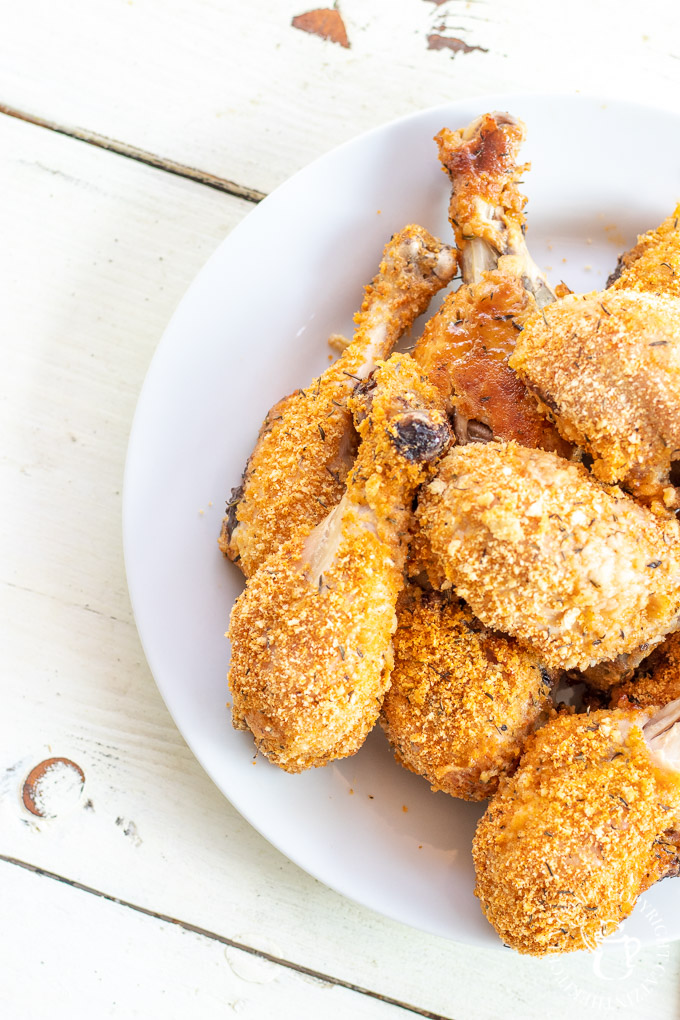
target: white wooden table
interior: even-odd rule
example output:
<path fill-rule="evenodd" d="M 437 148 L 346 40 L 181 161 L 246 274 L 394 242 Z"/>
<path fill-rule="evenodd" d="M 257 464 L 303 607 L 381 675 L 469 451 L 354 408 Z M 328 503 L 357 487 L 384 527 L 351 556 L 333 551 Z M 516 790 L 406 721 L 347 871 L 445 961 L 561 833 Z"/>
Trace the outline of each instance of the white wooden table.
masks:
<path fill-rule="evenodd" d="M 0 1016 L 13 1020 L 61 1017 L 317 1017 L 563 1018 L 606 1015 L 663 1020 L 680 1016 L 680 944 L 636 953 L 626 976 L 627 1001 L 613 1005 L 620 984 L 584 957 L 542 961 L 454 944 L 401 926 L 343 899 L 297 869 L 250 828 L 203 774 L 168 716 L 145 662 L 128 601 L 121 551 L 120 504 L 126 442 L 138 392 L 156 344 L 177 301 L 213 249 L 265 194 L 314 157 L 366 128 L 437 102 L 498 91 L 602 92 L 680 110 L 680 22 L 671 0 L 574 0 L 567 6 L 536 0 L 340 0 L 348 47 L 292 27 L 292 19 L 312 9 L 300 0 L 32 0 L 4 12 L 0 46 L 0 260 L 3 368 L 0 486 L 3 501 L 0 756 Z M 25 785 L 35 766 L 55 758 L 51 771 Z"/>

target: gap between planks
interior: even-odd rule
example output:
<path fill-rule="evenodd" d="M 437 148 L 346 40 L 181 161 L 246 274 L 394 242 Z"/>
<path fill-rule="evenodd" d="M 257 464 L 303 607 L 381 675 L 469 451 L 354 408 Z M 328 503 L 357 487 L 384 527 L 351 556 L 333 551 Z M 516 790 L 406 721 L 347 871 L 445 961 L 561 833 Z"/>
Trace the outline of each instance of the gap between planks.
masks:
<path fill-rule="evenodd" d="M 252 203 L 256 204 L 266 197 L 264 193 L 218 176 L 151 153 L 139 148 L 84 129 L 62 125 L 42 117 L 23 111 L 4 103 L 0 102 L 0 113 L 31 124 L 114 153 L 177 176 L 185 178 Z"/>
<path fill-rule="evenodd" d="M 13 857 L 0 853 L 0 862 L 16 866 L 39 876 L 60 882 L 73 888 L 144 915 L 178 927 L 186 931 L 217 942 L 225 946 L 236 949 L 327 984 L 335 985 L 399 1008 L 416 1016 L 432 1020 L 454 1020 L 440 1014 L 425 1010 L 339 978 L 331 976 L 258 949 L 249 946 L 204 928 L 116 897 L 74 880 Z"/>

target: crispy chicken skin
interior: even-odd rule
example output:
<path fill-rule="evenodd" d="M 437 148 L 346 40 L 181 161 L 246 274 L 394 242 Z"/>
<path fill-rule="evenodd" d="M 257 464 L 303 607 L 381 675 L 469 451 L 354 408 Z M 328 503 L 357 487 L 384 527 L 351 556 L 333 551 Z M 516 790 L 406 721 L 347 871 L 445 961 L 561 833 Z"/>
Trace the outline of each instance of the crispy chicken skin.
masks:
<path fill-rule="evenodd" d="M 516 183 L 528 166 L 517 164 L 518 154 L 526 133 L 524 125 L 506 113 L 486 114 L 461 131 L 442 130 L 436 137 L 440 160 L 451 181 L 450 219 L 459 249 L 464 285 L 447 297 L 438 313 L 429 321 L 413 355 L 442 394 L 455 416 L 457 441 L 488 441 L 492 436 L 569 455 L 571 447 L 537 409 L 535 402 L 507 363 L 524 322 L 539 306 L 552 302 L 555 297 L 542 273 L 532 260 L 524 241 L 524 198 Z"/>
<path fill-rule="evenodd" d="M 513 265 L 513 259 L 501 259 L 497 269 L 483 273 L 477 283 L 461 287 L 446 298 L 441 309 L 429 320 L 413 354 L 454 411 L 458 442 L 488 441 L 492 438 L 517 441 L 522 445 L 554 450 L 564 456 L 570 456 L 571 446 L 537 407 L 534 399 L 508 363 L 523 324 L 536 308 L 535 300 L 524 287 L 520 276 L 503 267 Z"/>
<path fill-rule="evenodd" d="M 614 290 L 633 290 L 680 298 L 680 204 L 672 214 L 656 229 L 639 236 L 634 248 L 620 256 L 617 268 L 608 281 L 608 287 Z"/>
<path fill-rule="evenodd" d="M 247 577 L 301 527 L 310 528 L 318 524 L 339 501 L 356 452 L 357 440 L 347 403 L 356 383 L 369 375 L 379 359 L 386 357 L 400 336 L 408 330 L 418 316 L 424 312 L 433 295 L 452 280 L 457 266 L 455 251 L 415 224 L 395 234 L 386 247 L 379 272 L 366 290 L 362 307 L 355 317 L 356 327 L 354 338 L 338 360 L 308 386 L 281 400 L 270 410 L 260 430 L 257 444 L 246 466 L 242 484 L 232 492 L 219 541 L 220 549 L 240 566 Z"/>
<path fill-rule="evenodd" d="M 403 590 L 397 607 L 398 627 L 394 637 L 394 663 L 391 686 L 384 700 L 381 722 L 400 764 L 429 780 L 432 788 L 469 800 L 482 800 L 496 792 L 499 777 L 515 769 L 527 734 L 545 721 L 551 708 L 552 676 L 534 653 L 518 645 L 513 639 L 484 627 L 461 601 L 451 594 L 425 593 L 413 585 Z"/>
<path fill-rule="evenodd" d="M 530 737 L 517 772 L 503 782 L 479 824 L 472 847 L 477 877 L 476 894 L 488 919 L 508 946 L 533 956 L 594 948 L 630 914 L 640 893 L 677 866 L 677 846 L 669 839 L 680 816 L 680 701 L 653 719 L 639 710 L 605 710 L 586 715 L 560 715 Z"/>
<path fill-rule="evenodd" d="M 456 591 L 486 625 L 501 630 L 531 644 L 551 668 L 582 669 L 659 642 L 679 625 L 680 606 L 680 528 L 675 520 L 661 520 L 617 489 L 607 490 L 581 465 L 570 463 L 549 452 L 522 448 L 515 443 L 456 446 L 441 460 L 437 476 L 421 493 L 417 515 L 431 548 Z"/>
<path fill-rule="evenodd" d="M 395 605 L 401 588 L 415 491 L 431 470 L 430 465 L 452 439 L 449 426 L 435 390 L 425 382 L 413 360 L 404 354 L 380 365 L 373 377 L 349 403 L 357 419 L 361 444 L 341 502 L 316 529 L 290 539 L 258 569 L 233 607 L 229 633 L 233 647 L 229 682 L 233 700 L 234 726 L 252 731 L 259 750 L 284 770 L 295 772 L 355 753 L 377 720 L 392 668 L 392 635 L 396 626 Z"/>
<path fill-rule="evenodd" d="M 606 483 L 620 483 L 643 501 L 663 501 L 668 507 L 677 505 L 676 493 L 669 480 L 671 461 L 680 458 L 680 298 L 618 288 L 588 295 L 569 295 L 532 317 L 519 336 L 509 363 L 537 398 L 539 408 L 554 421 L 563 437 L 587 450 L 593 458 L 593 472 Z"/>

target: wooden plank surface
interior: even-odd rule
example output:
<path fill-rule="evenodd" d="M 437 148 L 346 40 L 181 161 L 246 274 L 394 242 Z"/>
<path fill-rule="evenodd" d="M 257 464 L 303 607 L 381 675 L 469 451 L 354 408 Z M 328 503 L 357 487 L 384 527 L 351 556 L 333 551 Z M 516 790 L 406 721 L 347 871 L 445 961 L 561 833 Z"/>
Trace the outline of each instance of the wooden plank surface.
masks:
<path fill-rule="evenodd" d="M 543 0 L 390 0 L 342 0 L 339 7 L 351 43 L 349 49 L 292 27 L 292 18 L 315 7 L 300 0 L 82 0 L 62 4 L 38 0 L 14 6 L 0 37 L 0 102 L 58 125 L 106 137 L 256 191 L 268 191 L 319 154 L 362 131 L 400 115 L 457 98 L 506 91 L 582 91 L 677 108 L 680 18 L 677 5 L 666 0 L 648 0 L 642 9 L 634 0 L 575 0 L 564 9 Z M 459 41 L 461 49 L 428 49 L 431 36 Z M 556 126 L 556 144 L 571 145 Z"/>
<path fill-rule="evenodd" d="M 13 7 L 0 36 L 0 110 L 0 203 L 3 367 L 0 468 L 4 528 L 0 540 L 0 603 L 3 661 L 0 683 L 0 902 L 3 906 L 1 1012 L 13 1020 L 34 1017 L 88 1016 L 375 1016 L 427 1015 L 469 1019 L 608 1016 L 680 1018 L 680 944 L 638 950 L 622 943 L 607 962 L 580 956 L 546 961 L 448 943 L 382 918 L 319 885 L 269 846 L 218 793 L 186 748 L 158 695 L 139 644 L 126 590 L 120 539 L 120 498 L 127 436 L 139 388 L 158 339 L 177 301 L 214 247 L 252 209 L 252 200 L 337 143 L 397 115 L 467 95 L 522 89 L 602 92 L 678 110 L 680 15 L 668 0 L 630 1 L 574 0 L 567 10 L 536 0 L 392 0 L 340 0 L 349 48 L 293 28 L 290 21 L 313 6 L 287 0 L 102 0 L 61 5 L 38 0 Z M 49 818 L 32 814 L 22 796 L 27 775 L 43 761 L 54 761 L 33 793 Z"/>
<path fill-rule="evenodd" d="M 8 865 L 0 863 L 0 884 L 6 916 L 26 916 L 26 903 L 39 903 L 40 909 L 32 912 L 4 948 L 2 1000 L 15 1005 L 22 1020 L 45 1020 L 46 1016 L 139 1018 L 143 1020 L 161 1015 L 167 1020 L 183 1020 L 193 1016 L 208 1020 L 234 1015 L 246 1018 L 276 1016 L 277 1020 L 299 1020 L 300 1016 L 324 1016 L 328 1020 L 373 1020 L 399 1020 L 407 1015 L 402 1008 L 355 990 L 327 982 L 166 921 L 127 910 L 124 906 Z M 78 924 L 71 923 L 75 912 Z"/>
<path fill-rule="evenodd" d="M 3 660 L 0 730 L 0 856 L 44 869 L 132 905 L 180 921 L 209 933 L 292 964 L 436 1015 L 455 1018 L 540 1017 L 573 1017 L 573 995 L 600 995 L 603 985 L 589 958 L 569 958 L 558 975 L 553 963 L 455 945 L 381 918 L 321 886 L 272 849 L 226 802 L 196 764 L 167 714 L 144 661 L 127 599 L 120 541 L 120 496 L 126 439 L 138 388 L 166 319 L 198 267 L 222 237 L 249 210 L 247 203 L 10 118 L 0 118 L 0 183 L 5 202 L 2 232 L 13 241 L 2 250 L 0 273 L 9 284 L 2 310 L 6 376 L 3 390 L 0 480 L 6 524 L 1 540 Z M 10 910 L 20 881 L 25 912 L 35 916 L 35 945 L 44 944 L 53 917 L 61 917 L 60 937 L 67 943 L 81 938 L 86 893 L 73 894 L 72 908 L 52 907 L 51 879 L 27 885 L 16 863 L 0 869 L 0 901 Z M 63 789 L 52 791 L 55 818 L 29 813 L 21 797 L 25 778 L 36 765 L 56 757 L 74 761 L 86 777 L 82 790 L 71 772 Z M 672 946 L 649 994 L 656 1018 L 673 1017 L 680 969 L 679 946 Z M 208 1014 L 228 981 L 209 947 L 191 953 L 203 956 L 198 1001 Z M 279 985 L 268 984 L 250 1015 L 278 1015 Z M 163 968 L 167 933 L 162 921 L 148 960 Z M 639 978 L 660 968 L 652 949 L 635 957 Z M 4 960 L 16 940 L 11 925 L 1 935 Z M 15 985 L 0 985 L 0 1000 L 14 1004 Z M 303 995 L 302 1015 L 313 1015 L 317 1007 Z M 631 1002 L 618 1015 L 640 1017 Z M 118 914 L 120 930 L 138 923 Z M 67 968 L 64 956 L 56 956 L 55 969 Z"/>

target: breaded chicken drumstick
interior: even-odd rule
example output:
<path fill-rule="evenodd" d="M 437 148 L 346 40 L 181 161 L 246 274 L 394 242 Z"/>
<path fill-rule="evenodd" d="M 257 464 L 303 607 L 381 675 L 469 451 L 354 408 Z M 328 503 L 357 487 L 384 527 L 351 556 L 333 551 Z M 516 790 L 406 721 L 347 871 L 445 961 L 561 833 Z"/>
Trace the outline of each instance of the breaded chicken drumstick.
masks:
<path fill-rule="evenodd" d="M 636 245 L 629 251 L 619 257 L 617 268 L 607 282 L 607 287 L 612 290 L 632 290 L 669 296 L 680 297 L 680 204 L 672 214 L 657 228 L 639 236 Z"/>
<path fill-rule="evenodd" d="M 396 600 L 402 587 L 415 490 L 428 475 L 431 465 L 453 438 L 437 395 L 408 355 L 394 356 L 380 367 L 349 405 L 357 417 L 361 444 L 341 502 L 313 531 L 290 539 L 260 567 L 233 608 L 229 633 L 233 647 L 229 682 L 233 698 L 234 726 L 252 731 L 259 749 L 273 762 L 292 773 L 355 753 L 377 720 L 390 677 Z"/>
<path fill-rule="evenodd" d="M 537 955 L 593 948 L 631 913 L 639 894 L 661 878 L 677 873 L 680 860 L 675 839 L 680 822 L 680 700 L 653 715 L 636 709 L 598 711 L 590 714 L 563 715 L 551 721 L 530 738 L 516 774 L 503 782 L 479 824 L 472 847 L 477 876 L 476 892 L 486 916 L 506 944 L 520 952 Z"/>
<path fill-rule="evenodd" d="M 432 297 L 452 280 L 457 266 L 455 251 L 415 224 L 395 234 L 386 247 L 378 274 L 366 290 L 363 305 L 355 317 L 356 327 L 354 338 L 338 360 L 313 382 L 280 401 L 270 410 L 262 426 L 255 449 L 248 460 L 241 485 L 232 492 L 219 543 L 223 552 L 238 564 L 247 577 L 301 527 L 308 529 L 318 524 L 339 501 L 356 452 L 357 441 L 347 403 L 357 383 L 369 376 L 379 359 L 386 358 L 397 341 L 427 307 Z"/>
<path fill-rule="evenodd" d="M 636 246 L 622 257 L 606 292 L 566 296 L 541 314 L 532 316 L 519 338 L 510 364 L 535 396 L 539 406 L 566 439 L 585 448 L 594 459 L 593 472 L 607 483 L 619 482 L 641 500 L 674 508 L 680 507 L 680 498 L 670 480 L 671 462 L 680 459 L 680 207 L 658 229 L 640 237 Z"/>
<path fill-rule="evenodd" d="M 507 113 L 485 114 L 461 131 L 442 130 L 437 136 L 439 157 L 452 185 L 449 213 L 460 255 L 464 285 L 447 297 L 438 312 L 428 323 L 412 354 L 441 392 L 454 416 L 458 443 L 484 441 L 494 437 L 554 450 L 568 457 L 571 447 L 538 411 L 533 400 L 507 363 L 523 323 L 535 309 L 556 300 L 553 291 L 529 254 L 524 238 L 525 217 L 522 210 L 526 200 L 516 185 L 527 166 L 517 164 L 518 154 L 526 133 L 524 125 Z"/>
<path fill-rule="evenodd" d="M 660 501 L 668 508 L 680 505 L 670 477 L 671 462 L 680 458 L 680 298 L 622 289 L 565 297 L 526 323 L 509 363 L 533 392 L 541 409 L 555 422 L 564 438 L 584 448 L 593 456 L 593 473 L 607 483 L 619 483 L 645 502 Z"/>
<path fill-rule="evenodd" d="M 454 588 L 483 622 L 530 644 L 551 668 L 582 669 L 644 648 L 644 654 L 680 625 L 680 528 L 675 520 L 662 520 L 618 490 L 608 490 L 594 479 L 582 465 L 570 463 L 549 452 L 522 448 L 515 443 L 457 446 L 440 462 L 437 477 L 421 493 L 417 515 L 432 551 Z"/>
<path fill-rule="evenodd" d="M 403 591 L 397 607 L 398 625 L 394 638 L 394 666 L 391 685 L 384 700 L 381 722 L 400 764 L 426 778 L 433 788 L 469 800 L 481 800 L 494 794 L 501 776 L 515 769 L 527 736 L 548 718 L 553 678 L 536 654 L 513 639 L 485 627 L 460 600 L 451 593 L 426 593 L 411 585 Z"/>

